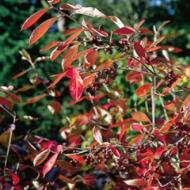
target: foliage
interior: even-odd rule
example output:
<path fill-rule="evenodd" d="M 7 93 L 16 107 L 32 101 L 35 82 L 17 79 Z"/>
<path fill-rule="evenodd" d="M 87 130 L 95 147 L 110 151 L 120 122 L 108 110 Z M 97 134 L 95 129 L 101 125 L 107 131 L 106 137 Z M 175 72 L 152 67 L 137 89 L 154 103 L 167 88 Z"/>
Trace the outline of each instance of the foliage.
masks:
<path fill-rule="evenodd" d="M 34 58 L 25 50 L 21 51 L 22 58 L 30 66 L 13 78 L 17 79 L 30 74 L 42 64 L 46 70 L 46 63 L 53 64 L 59 63 L 56 70 L 52 69 L 48 72 L 48 80 L 40 75 L 31 77 L 31 85 L 25 85 L 17 90 L 12 86 L 1 86 L 0 104 L 1 110 L 1 123 L 12 123 L 4 129 L 0 136 L 0 143 L 2 147 L 0 187 L 4 189 L 22 189 L 26 188 L 33 189 L 116 189 L 189 189 L 190 156 L 188 151 L 190 126 L 189 87 L 189 67 L 182 65 L 176 60 L 171 59 L 170 53 L 182 52 L 180 48 L 161 44 L 166 37 L 162 32 L 163 27 L 169 22 L 164 22 L 158 27 L 154 26 L 153 31 L 143 26 L 144 20 L 131 26 L 124 24 L 118 17 L 107 15 L 95 8 L 59 2 L 61 0 L 49 0 L 48 8 L 43 8 L 30 16 L 23 24 L 22 30 L 28 29 L 49 13 L 54 12 L 53 17 L 49 17 L 36 26 L 29 38 L 29 45 L 33 45 L 43 37 L 60 18 L 65 17 L 76 23 L 78 27 L 69 28 L 64 31 L 65 40 L 53 40 L 44 46 L 40 51 L 50 51 L 49 56 L 42 56 Z M 62 106 L 67 101 L 75 108 L 80 107 L 82 111 L 81 115 L 71 112 L 69 117 L 65 118 L 65 125 L 59 129 L 62 139 L 58 142 L 35 135 L 22 127 L 22 121 L 26 120 L 35 124 L 37 118 L 27 115 L 18 115 L 16 111 L 17 106 L 22 102 L 19 92 L 26 92 L 31 89 L 41 89 L 39 94 L 24 100 L 25 105 L 27 108 L 41 102 L 40 106 L 52 113 L 52 120 L 56 121 Z M 97 27 L 92 24 L 89 17 L 93 18 L 100 22 L 111 23 L 111 28 Z M 117 84 L 126 83 L 130 85 L 132 89 L 131 94 L 127 94 L 128 90 Z M 82 23 L 77 19 L 78 15 L 83 15 Z"/>

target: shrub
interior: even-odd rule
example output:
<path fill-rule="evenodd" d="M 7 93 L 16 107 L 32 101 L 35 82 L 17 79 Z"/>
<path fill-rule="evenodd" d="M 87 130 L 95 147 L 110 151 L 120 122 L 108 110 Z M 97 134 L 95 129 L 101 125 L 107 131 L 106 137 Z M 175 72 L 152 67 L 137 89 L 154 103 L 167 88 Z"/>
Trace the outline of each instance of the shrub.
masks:
<path fill-rule="evenodd" d="M 14 77 L 20 77 L 36 68 L 40 62 L 60 60 L 60 73 L 52 73 L 53 80 L 49 82 L 40 77 L 33 77 L 33 83 L 36 88 L 43 86 L 44 92 L 25 101 L 28 106 L 46 98 L 50 101 L 47 106 L 54 117 L 60 112 L 66 90 L 63 91 L 63 81 L 67 83 L 70 96 L 70 103 L 74 108 L 76 104 L 86 105 L 80 115 L 72 115 L 67 118 L 67 124 L 60 129 L 61 143 L 35 135 L 31 132 L 17 136 L 17 127 L 23 119 L 35 121 L 31 116 L 18 117 L 14 108 L 13 104 L 19 104 L 20 98 L 11 85 L 1 87 L 0 103 L 2 115 L 0 120 L 4 121 L 4 113 L 12 118 L 11 124 L 0 134 L 0 143 L 3 147 L 1 159 L 1 175 L 0 180 L 2 189 L 114 189 L 189 189 L 189 178 L 190 160 L 189 148 L 189 100 L 190 100 L 188 83 L 189 67 L 185 67 L 170 58 L 170 53 L 180 52 L 179 48 L 160 45 L 165 37 L 160 32 L 167 22 L 158 27 L 154 26 L 153 31 L 143 27 L 144 21 L 137 22 L 133 27 L 124 25 L 120 19 L 114 16 L 107 16 L 95 8 L 65 3 L 61 4 L 59 0 L 51 0 L 48 7 L 40 10 L 29 17 L 23 25 L 21 30 L 25 30 L 32 26 L 45 14 L 50 11 L 54 11 L 57 15 L 44 21 L 34 29 L 29 39 L 29 45 L 36 43 L 52 26 L 60 17 L 65 17 L 77 23 L 79 27 L 66 29 L 63 34 L 67 37 L 65 41 L 53 41 L 47 44 L 42 50 L 44 51 L 51 50 L 50 56 L 40 57 L 34 61 L 26 51 L 21 52 L 23 58 L 30 63 L 30 68 Z M 113 23 L 113 28 L 110 32 L 103 27 L 97 28 L 85 17 L 81 22 L 74 16 L 79 14 L 91 17 Z M 118 86 L 117 80 L 124 81 L 128 86 Z M 126 94 L 127 88 L 131 88 L 133 94 Z M 125 77 L 121 76 L 121 73 L 126 73 Z M 27 85 L 25 88 L 19 90 L 27 90 Z"/>

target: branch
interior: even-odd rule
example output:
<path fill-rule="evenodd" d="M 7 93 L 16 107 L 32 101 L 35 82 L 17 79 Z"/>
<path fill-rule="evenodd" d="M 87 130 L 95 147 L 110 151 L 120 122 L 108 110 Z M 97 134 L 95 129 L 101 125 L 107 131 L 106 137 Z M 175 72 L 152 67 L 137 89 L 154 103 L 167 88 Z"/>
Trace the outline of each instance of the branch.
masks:
<path fill-rule="evenodd" d="M 153 76 L 152 81 L 151 95 L 152 109 L 152 120 L 153 130 L 155 127 L 155 97 L 156 83 L 156 78 L 154 77 Z"/>

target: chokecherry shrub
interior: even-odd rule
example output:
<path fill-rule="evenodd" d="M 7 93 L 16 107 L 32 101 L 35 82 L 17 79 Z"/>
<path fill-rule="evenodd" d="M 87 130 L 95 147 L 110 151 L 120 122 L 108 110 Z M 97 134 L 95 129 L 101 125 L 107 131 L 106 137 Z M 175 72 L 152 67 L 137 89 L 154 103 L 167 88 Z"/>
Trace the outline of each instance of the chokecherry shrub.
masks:
<path fill-rule="evenodd" d="M 35 76 L 32 81 L 36 88 L 41 84 L 46 85 L 46 91 L 38 96 L 31 97 L 25 101 L 25 105 L 29 106 L 47 97 L 51 97 L 54 101 L 49 104 L 48 108 L 52 114 L 57 114 L 62 106 L 61 96 L 63 85 L 62 81 L 67 81 L 70 96 L 72 100 L 70 103 L 73 107 L 82 102 L 87 102 L 87 106 L 81 114 L 68 117 L 68 124 L 60 129 L 60 135 L 62 139 L 62 143 L 35 135 L 30 131 L 23 136 L 17 137 L 15 130 L 20 119 L 16 114 L 15 105 L 21 101 L 19 92 L 26 91 L 31 87 L 26 86 L 21 89 L 17 89 L 12 86 L 1 86 L 0 107 L 1 114 L 0 119 L 2 124 L 7 114 L 13 119 L 8 128 L 1 130 L 0 139 L 1 152 L 0 185 L 0 190 L 12 189 L 16 190 L 31 189 L 43 190 L 48 189 L 81 190 L 89 189 L 106 190 L 142 190 L 190 190 L 190 99 L 188 81 L 190 74 L 189 66 L 178 63 L 177 57 L 170 54 L 181 52 L 181 49 L 161 44 L 167 36 L 162 35 L 162 29 L 168 22 L 164 22 L 158 27 L 154 26 L 152 30 L 143 27 L 144 20 L 131 26 L 125 25 L 117 16 L 108 16 L 95 8 L 63 3 L 59 0 L 47 0 L 48 6 L 32 14 L 22 25 L 21 31 L 27 30 L 35 24 L 46 15 L 46 19 L 33 30 L 29 38 L 29 46 L 40 40 L 56 22 L 62 19 L 67 19 L 74 23 L 75 28 L 66 29 L 63 33 L 64 40 L 52 41 L 44 46 L 40 51 L 50 51 L 49 56 L 39 57 L 34 61 L 25 50 L 21 51 L 22 58 L 30 63 L 30 67 L 14 76 L 15 79 L 23 76 L 37 67 L 39 62 L 58 62 L 60 69 L 59 73 L 52 73 L 50 82 Z M 108 31 L 105 26 L 97 26 L 100 19 L 103 23 L 110 22 L 110 27 Z M 90 20 L 93 16 L 96 21 L 95 27 Z M 29 120 L 36 120 L 31 116 L 23 116 Z M 48 18 L 49 13 L 53 13 L 54 17 Z M 125 81 L 125 85 L 121 84 Z"/>

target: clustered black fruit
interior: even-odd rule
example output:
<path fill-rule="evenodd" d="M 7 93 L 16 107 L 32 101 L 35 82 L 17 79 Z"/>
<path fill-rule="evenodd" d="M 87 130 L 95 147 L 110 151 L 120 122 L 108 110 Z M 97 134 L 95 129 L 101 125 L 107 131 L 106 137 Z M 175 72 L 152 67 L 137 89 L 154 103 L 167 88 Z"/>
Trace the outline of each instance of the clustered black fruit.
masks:
<path fill-rule="evenodd" d="M 95 167 L 99 165 L 104 165 L 105 169 L 108 169 L 111 176 L 112 175 L 116 176 L 118 175 L 123 178 L 125 178 L 129 175 L 130 171 L 129 166 L 131 166 L 134 164 L 130 164 L 130 162 L 128 158 L 128 155 L 126 154 L 121 155 L 119 158 L 115 156 L 113 152 L 112 151 L 111 146 L 107 145 L 109 146 L 97 146 L 91 149 L 90 153 L 84 157 L 86 164 L 92 167 Z"/>
<path fill-rule="evenodd" d="M 93 84 L 87 89 L 87 93 L 88 91 L 91 95 L 95 95 L 96 91 L 103 85 L 101 84 L 110 84 L 112 80 L 113 81 L 115 79 L 117 72 L 117 64 L 114 64 L 112 67 L 105 69 L 102 71 L 98 72 L 95 78 L 95 80 Z"/>
<path fill-rule="evenodd" d="M 171 70 L 165 78 L 167 82 L 167 86 L 169 87 L 173 86 L 171 85 L 176 82 L 178 78 L 178 76 L 172 71 Z"/>
<path fill-rule="evenodd" d="M 109 161 L 113 159 L 113 154 L 111 150 L 110 146 L 97 146 L 93 148 L 92 148 L 89 154 L 85 156 L 85 160 L 88 165 L 95 166 L 98 164 L 104 163 L 105 164 L 109 162 Z"/>

